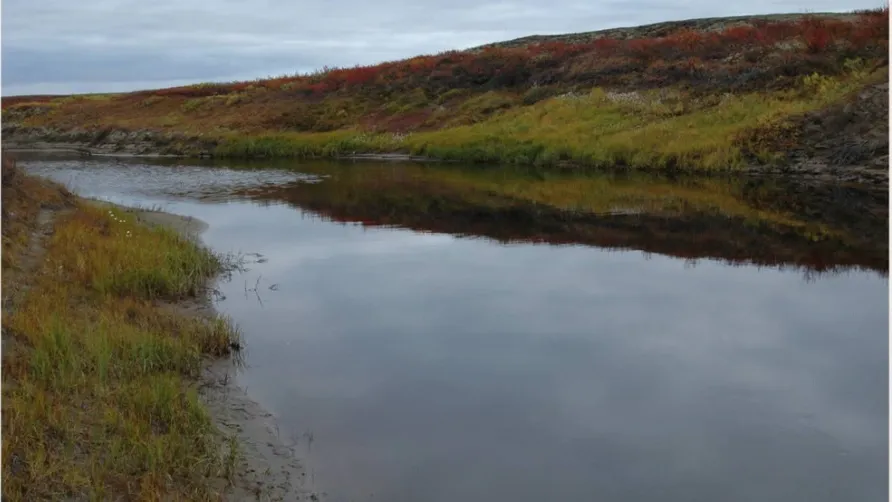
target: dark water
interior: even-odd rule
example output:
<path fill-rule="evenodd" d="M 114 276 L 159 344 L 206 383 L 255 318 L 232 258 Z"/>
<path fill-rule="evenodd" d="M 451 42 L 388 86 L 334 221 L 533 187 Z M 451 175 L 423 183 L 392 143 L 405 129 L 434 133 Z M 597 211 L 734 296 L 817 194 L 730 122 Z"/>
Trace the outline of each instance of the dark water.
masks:
<path fill-rule="evenodd" d="M 316 483 L 332 500 L 461 501 L 799 501 L 884 500 L 887 495 L 888 399 L 888 283 L 884 274 L 861 267 L 814 275 L 797 268 L 759 267 L 706 259 L 694 262 L 668 256 L 579 245 L 514 244 L 393 228 L 372 228 L 334 222 L 294 205 L 219 195 L 246 187 L 295 182 L 295 173 L 283 171 L 209 171 L 200 167 L 174 168 L 95 162 L 31 162 L 31 170 L 65 182 L 82 194 L 194 216 L 211 225 L 202 238 L 217 251 L 261 253 L 263 260 L 219 287 L 226 298 L 217 307 L 237 321 L 247 336 L 249 366 L 239 378 L 251 396 L 277 415 L 284 435 L 294 436 Z"/>

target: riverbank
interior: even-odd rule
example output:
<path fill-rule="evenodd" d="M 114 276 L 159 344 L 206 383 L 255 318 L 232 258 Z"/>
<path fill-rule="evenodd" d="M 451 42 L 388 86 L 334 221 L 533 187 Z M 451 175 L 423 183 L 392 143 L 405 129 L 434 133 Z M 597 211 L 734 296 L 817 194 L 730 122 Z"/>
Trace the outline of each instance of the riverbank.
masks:
<path fill-rule="evenodd" d="M 415 58 L 373 66 L 246 82 L 210 84 L 109 95 L 3 98 L 3 133 L 10 146 L 68 145 L 86 153 L 201 156 L 236 158 L 370 158 L 459 161 L 465 163 L 531 165 L 547 169 L 595 169 L 704 172 L 782 173 L 888 185 L 888 9 L 840 15 L 736 19 L 723 23 L 670 23 L 656 31 L 650 28 L 561 36 Z"/>
<path fill-rule="evenodd" d="M 3 454 L 4 500 L 35 500 L 69 498 L 181 499 L 194 500 L 245 499 L 292 500 L 306 494 L 300 488 L 300 465 L 276 434 L 272 418 L 231 382 L 231 360 L 241 348 L 240 335 L 232 322 L 214 313 L 207 298 L 207 283 L 228 265 L 225 260 L 197 245 L 203 225 L 196 220 L 158 212 L 127 209 L 80 199 L 59 186 L 25 175 L 4 158 L 3 187 Z"/>

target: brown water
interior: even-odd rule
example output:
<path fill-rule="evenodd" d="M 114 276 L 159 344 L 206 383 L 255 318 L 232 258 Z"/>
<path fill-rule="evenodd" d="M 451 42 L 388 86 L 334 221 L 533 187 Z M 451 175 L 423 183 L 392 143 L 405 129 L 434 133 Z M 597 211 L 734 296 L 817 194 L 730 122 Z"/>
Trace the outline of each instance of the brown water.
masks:
<path fill-rule="evenodd" d="M 447 196 L 423 218 L 398 213 L 392 199 L 373 197 L 353 184 L 344 187 L 342 200 L 325 191 L 356 168 L 332 165 L 280 170 L 212 170 L 199 166 L 166 167 L 127 161 L 34 161 L 28 169 L 64 182 L 82 194 L 194 216 L 210 224 L 202 238 L 217 251 L 261 254 L 246 272 L 220 284 L 219 310 L 233 317 L 246 333 L 248 368 L 238 377 L 251 396 L 277 415 L 283 434 L 294 437 L 316 483 L 335 501 L 539 501 L 543 500 L 790 501 L 882 500 L 887 496 L 888 396 L 888 285 L 881 250 L 862 239 L 839 250 L 803 246 L 795 237 L 753 234 L 749 260 L 742 244 L 709 247 L 682 228 L 626 227 L 609 248 L 592 245 L 604 226 L 549 227 L 566 245 L 550 245 L 542 232 L 511 239 L 503 235 L 516 219 L 497 224 L 482 217 L 441 221 L 445 214 L 458 214 Z M 293 184 L 316 180 L 323 193 Z M 789 204 L 805 215 L 812 203 Z M 391 225 L 379 227 L 346 223 L 353 220 Z M 818 256 L 818 266 L 801 257 Z M 405 168 L 388 165 L 381 173 Z"/>

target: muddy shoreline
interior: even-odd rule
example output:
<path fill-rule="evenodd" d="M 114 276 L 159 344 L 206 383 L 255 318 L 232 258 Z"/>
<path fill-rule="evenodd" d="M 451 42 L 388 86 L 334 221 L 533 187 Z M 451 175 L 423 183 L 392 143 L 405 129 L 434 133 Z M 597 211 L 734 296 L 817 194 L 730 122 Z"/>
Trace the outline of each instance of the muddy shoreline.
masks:
<path fill-rule="evenodd" d="M 233 446 L 229 441 L 234 439 L 240 457 L 239 465 L 231 485 L 221 479 L 219 489 L 224 492 L 226 500 L 255 500 L 272 501 L 319 500 L 320 495 L 304 486 L 307 481 L 306 471 L 295 456 L 294 447 L 280 436 L 275 417 L 247 395 L 246 391 L 233 381 L 241 363 L 237 358 L 205 360 L 201 378 L 198 384 L 199 395 L 217 429 L 223 437 L 225 451 Z M 209 226 L 196 218 L 157 211 L 136 209 L 101 201 L 91 201 L 100 205 L 118 208 L 134 215 L 136 220 L 145 225 L 166 227 L 201 245 L 201 235 Z M 170 306 L 183 315 L 209 317 L 218 315 L 211 301 L 211 293 L 218 278 L 213 278 L 207 286 L 207 294 L 197 299 L 183 301 Z"/>

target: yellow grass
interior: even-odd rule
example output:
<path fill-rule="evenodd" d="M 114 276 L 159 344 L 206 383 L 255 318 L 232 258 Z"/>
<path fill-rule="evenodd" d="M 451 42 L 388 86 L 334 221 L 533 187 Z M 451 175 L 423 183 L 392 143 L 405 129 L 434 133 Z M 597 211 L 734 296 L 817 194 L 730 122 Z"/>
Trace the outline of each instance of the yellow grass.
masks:
<path fill-rule="evenodd" d="M 862 72 L 853 72 L 842 77 L 813 77 L 804 79 L 800 87 L 792 91 L 769 93 L 752 93 L 711 99 L 697 98 L 679 91 L 667 90 L 638 93 L 624 101 L 610 95 L 600 88 L 585 95 L 551 98 L 533 106 L 516 109 L 482 123 L 413 135 L 406 143 L 414 153 L 455 160 L 549 165 L 563 160 L 590 166 L 627 166 L 633 168 L 676 168 L 701 170 L 734 169 L 744 163 L 740 140 L 745 133 L 808 111 L 819 109 L 833 103 L 879 77 Z"/>
<path fill-rule="evenodd" d="M 227 354 L 238 341 L 238 333 L 226 319 L 183 318 L 164 306 L 164 301 L 197 294 L 206 280 L 220 268 L 219 260 L 187 240 L 164 229 L 150 229 L 134 222 L 133 214 L 114 212 L 81 203 L 57 223 L 55 234 L 48 240 L 45 260 L 33 280 L 33 287 L 13 314 L 4 316 L 3 323 L 12 340 L 3 357 L 3 498 L 12 501 L 82 499 L 97 500 L 217 500 L 219 487 L 213 481 L 229 474 L 234 460 L 221 457 L 220 441 L 197 397 L 193 381 L 199 374 L 203 356 Z"/>

